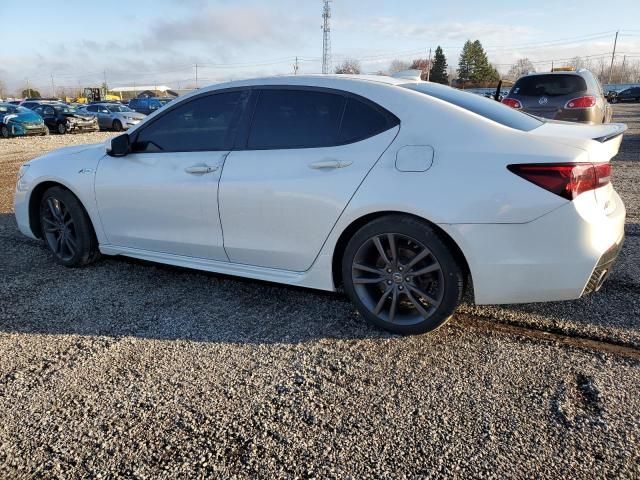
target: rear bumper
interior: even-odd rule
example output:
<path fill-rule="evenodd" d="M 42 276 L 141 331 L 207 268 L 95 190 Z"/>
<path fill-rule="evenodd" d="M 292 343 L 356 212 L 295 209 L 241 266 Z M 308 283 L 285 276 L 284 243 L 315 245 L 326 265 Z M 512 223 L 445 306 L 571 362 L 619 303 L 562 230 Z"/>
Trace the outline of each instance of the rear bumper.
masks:
<path fill-rule="evenodd" d="M 586 194 L 531 222 L 523 224 L 487 224 L 441 225 L 462 250 L 469 265 L 473 282 L 476 304 L 500 304 L 538 302 L 576 299 L 592 290 L 606 277 L 621 246 L 624 235 L 625 207 L 619 196 L 614 191 L 611 197 L 616 206 L 606 214 L 595 206 L 595 198 Z M 603 279 L 599 278 L 603 270 L 607 271 Z"/>

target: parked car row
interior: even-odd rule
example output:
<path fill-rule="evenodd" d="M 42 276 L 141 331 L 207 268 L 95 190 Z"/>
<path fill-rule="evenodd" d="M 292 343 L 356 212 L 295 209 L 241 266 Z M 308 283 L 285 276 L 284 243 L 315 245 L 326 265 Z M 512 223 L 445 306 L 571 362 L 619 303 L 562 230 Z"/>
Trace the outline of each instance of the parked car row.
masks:
<path fill-rule="evenodd" d="M 161 108 L 172 100 L 172 97 L 152 97 L 150 98 L 135 98 L 126 103 L 112 101 L 94 102 L 87 104 L 68 104 L 53 98 L 29 98 L 19 101 L 0 103 L 0 135 L 5 138 L 16 136 L 39 135 L 47 135 L 51 132 L 59 134 L 105 130 L 124 131 L 136 125 L 149 114 Z"/>

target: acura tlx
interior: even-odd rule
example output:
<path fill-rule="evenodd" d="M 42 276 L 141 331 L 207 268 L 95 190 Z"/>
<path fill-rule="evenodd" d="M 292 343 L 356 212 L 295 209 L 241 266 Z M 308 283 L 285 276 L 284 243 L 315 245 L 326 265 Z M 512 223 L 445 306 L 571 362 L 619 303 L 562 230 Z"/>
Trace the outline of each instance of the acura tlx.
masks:
<path fill-rule="evenodd" d="M 395 77 L 331 75 L 280 77 L 232 82 L 199 89 L 161 108 L 126 133 L 99 144 L 62 148 L 25 163 L 19 170 L 15 198 L 15 213 L 19 229 L 29 237 L 43 239 L 57 263 L 71 267 L 87 265 L 102 255 L 120 255 L 225 274 L 326 290 L 344 290 L 366 321 L 400 334 L 432 331 L 452 316 L 466 287 L 471 287 L 476 304 L 536 302 L 575 299 L 601 288 L 623 243 L 625 206 L 611 184 L 611 160 L 618 152 L 625 124 L 581 125 L 539 119 L 477 95 L 420 80 L 407 74 Z"/>

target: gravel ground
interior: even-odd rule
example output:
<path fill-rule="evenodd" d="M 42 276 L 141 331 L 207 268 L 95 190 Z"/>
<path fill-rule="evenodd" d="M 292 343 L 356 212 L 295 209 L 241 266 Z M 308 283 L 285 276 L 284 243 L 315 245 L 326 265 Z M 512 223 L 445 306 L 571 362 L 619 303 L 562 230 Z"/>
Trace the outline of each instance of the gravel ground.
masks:
<path fill-rule="evenodd" d="M 42 245 L 19 235 L 11 211 L 12 193 L 18 164 L 61 145 L 102 141 L 111 134 L 102 133 L 0 141 L 0 460 L 0 478 L 123 478 L 430 477 L 637 478 L 640 474 L 640 364 L 637 357 L 598 348 L 572 347 L 571 338 L 580 337 L 623 346 L 639 355 L 639 232 L 640 130 L 640 106 L 615 105 L 616 120 L 623 119 L 631 126 L 614 166 L 614 183 L 628 207 L 627 240 L 618 267 L 602 291 L 579 301 L 539 305 L 477 307 L 466 304 L 449 324 L 429 336 L 398 337 L 368 328 L 343 296 L 116 258 L 105 259 L 85 269 L 66 269 L 55 265 Z M 567 336 L 563 342 L 526 334 L 541 330 Z M 512 331 L 490 325 L 524 326 Z"/>

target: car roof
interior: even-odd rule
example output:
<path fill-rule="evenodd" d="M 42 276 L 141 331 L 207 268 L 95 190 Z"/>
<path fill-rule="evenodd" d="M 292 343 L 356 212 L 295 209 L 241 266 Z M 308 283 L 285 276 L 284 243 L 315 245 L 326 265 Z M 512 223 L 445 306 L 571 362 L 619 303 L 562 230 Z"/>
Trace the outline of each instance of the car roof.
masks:
<path fill-rule="evenodd" d="M 223 88 L 262 86 L 275 85 L 308 86 L 324 86 L 329 88 L 334 87 L 339 88 L 350 83 L 373 83 L 392 85 L 403 85 L 412 82 L 405 78 L 395 78 L 387 76 L 377 75 L 326 74 L 310 74 L 308 75 L 286 75 L 262 77 L 232 81 L 223 83 L 210 85 L 202 88 L 196 91 L 201 93 L 211 90 L 217 90 Z"/>

